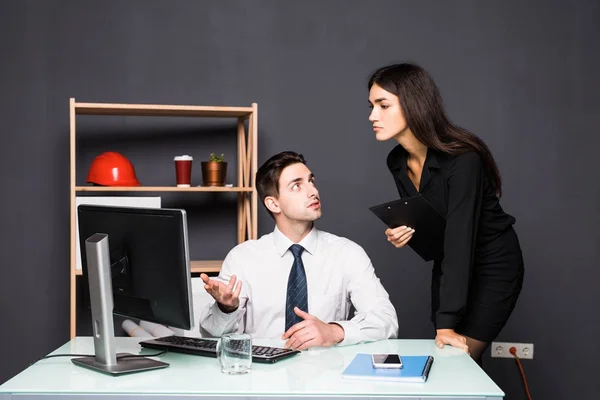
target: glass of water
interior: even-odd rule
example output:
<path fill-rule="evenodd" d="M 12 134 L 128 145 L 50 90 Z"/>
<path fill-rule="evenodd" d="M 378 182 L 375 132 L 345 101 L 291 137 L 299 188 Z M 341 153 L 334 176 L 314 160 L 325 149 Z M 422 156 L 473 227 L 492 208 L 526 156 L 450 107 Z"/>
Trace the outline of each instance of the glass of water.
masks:
<path fill-rule="evenodd" d="M 251 371 L 252 357 L 252 340 L 250 334 L 238 333 L 229 333 L 223 335 L 217 345 L 217 356 L 223 373 L 236 375 L 237 374 L 244 374 Z"/>

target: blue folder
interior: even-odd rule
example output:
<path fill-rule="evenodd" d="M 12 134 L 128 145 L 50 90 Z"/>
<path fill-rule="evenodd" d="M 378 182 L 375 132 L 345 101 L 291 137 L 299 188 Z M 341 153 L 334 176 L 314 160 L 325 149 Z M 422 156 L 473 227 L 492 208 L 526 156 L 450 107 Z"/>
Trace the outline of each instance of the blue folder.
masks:
<path fill-rule="evenodd" d="M 373 367 L 371 354 L 358 353 L 342 374 L 343 378 L 356 379 L 382 380 L 402 382 L 426 382 L 434 359 L 432 356 L 401 356 L 403 368 L 399 369 L 377 368 Z"/>

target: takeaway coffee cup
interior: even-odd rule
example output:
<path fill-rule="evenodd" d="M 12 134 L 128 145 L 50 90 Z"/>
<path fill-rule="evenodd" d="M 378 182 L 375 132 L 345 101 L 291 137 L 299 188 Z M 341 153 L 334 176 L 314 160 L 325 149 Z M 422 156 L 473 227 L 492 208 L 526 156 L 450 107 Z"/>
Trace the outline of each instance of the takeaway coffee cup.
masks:
<path fill-rule="evenodd" d="M 193 157 L 186 155 L 181 155 L 174 158 L 175 163 L 176 175 L 176 179 L 177 187 L 191 187 L 191 174 Z"/>

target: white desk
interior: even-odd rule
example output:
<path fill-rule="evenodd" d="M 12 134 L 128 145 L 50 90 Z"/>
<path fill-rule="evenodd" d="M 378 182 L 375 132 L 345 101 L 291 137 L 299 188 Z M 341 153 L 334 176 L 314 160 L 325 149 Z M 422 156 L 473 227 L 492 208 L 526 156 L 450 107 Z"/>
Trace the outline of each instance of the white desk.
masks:
<path fill-rule="evenodd" d="M 504 393 L 467 354 L 454 348 L 438 349 L 432 340 L 388 340 L 378 342 L 342 347 L 312 349 L 274 364 L 262 364 L 254 363 L 250 374 L 239 376 L 230 376 L 221 373 L 218 361 L 214 358 L 172 353 L 168 353 L 156 358 L 171 364 L 168 368 L 114 377 L 73 365 L 68 356 L 41 360 L 0 386 L 0 400 L 26 400 L 33 399 L 56 400 L 66 398 L 114 399 L 129 400 L 148 398 L 159 400 L 175 397 L 183 399 L 203 398 L 251 399 L 266 397 L 272 400 L 292 397 L 296 400 L 301 398 L 320 399 L 342 398 L 365 399 L 381 398 L 426 399 L 503 399 Z M 358 352 L 370 353 L 381 352 L 398 353 L 404 355 L 433 355 L 435 359 L 428 381 L 424 383 L 403 383 L 345 379 L 340 376 L 342 372 Z M 50 354 L 68 353 L 93 354 L 93 340 L 89 337 L 78 337 Z M 117 338 L 117 352 L 152 354 L 156 351 L 140 348 L 140 338 Z M 282 345 L 277 341 L 255 340 L 255 344 Z"/>

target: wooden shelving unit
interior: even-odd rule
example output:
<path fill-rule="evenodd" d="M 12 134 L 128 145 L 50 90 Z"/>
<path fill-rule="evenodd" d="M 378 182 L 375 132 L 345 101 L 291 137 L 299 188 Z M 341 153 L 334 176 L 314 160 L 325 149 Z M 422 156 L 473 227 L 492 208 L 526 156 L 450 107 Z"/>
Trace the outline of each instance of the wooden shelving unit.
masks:
<path fill-rule="evenodd" d="M 254 178 L 257 168 L 257 104 L 253 103 L 250 107 L 229 107 L 141 104 L 83 103 L 70 98 L 70 217 L 71 221 L 70 232 L 70 337 L 76 337 L 76 277 L 83 273 L 76 266 L 76 230 L 76 197 L 78 193 L 89 192 L 230 192 L 238 193 L 237 215 L 238 227 L 237 237 L 238 243 L 257 238 L 257 194 L 254 184 Z M 237 118 L 237 138 L 238 156 L 237 187 L 196 187 L 182 188 L 170 186 L 109 187 L 87 186 L 78 186 L 76 178 L 76 119 L 78 115 L 85 115 L 163 117 L 226 118 Z M 192 273 L 207 272 L 219 272 L 223 260 L 193 260 L 191 264 Z"/>

